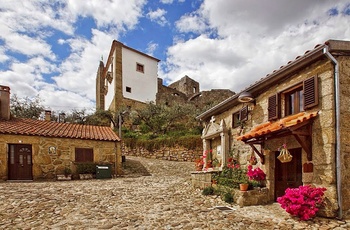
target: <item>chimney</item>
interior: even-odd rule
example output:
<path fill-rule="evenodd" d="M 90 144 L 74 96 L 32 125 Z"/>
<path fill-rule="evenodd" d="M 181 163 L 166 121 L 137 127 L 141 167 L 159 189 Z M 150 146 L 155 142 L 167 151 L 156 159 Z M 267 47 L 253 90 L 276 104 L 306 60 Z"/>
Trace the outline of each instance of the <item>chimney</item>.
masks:
<path fill-rule="evenodd" d="M 45 110 L 45 120 L 47 121 L 51 121 L 51 110 Z"/>
<path fill-rule="evenodd" d="M 10 89 L 8 86 L 4 86 L 0 85 L 0 119 L 10 120 Z"/>
<path fill-rule="evenodd" d="M 65 121 L 65 112 L 64 114 L 63 112 L 59 114 L 59 122 L 64 123 Z"/>

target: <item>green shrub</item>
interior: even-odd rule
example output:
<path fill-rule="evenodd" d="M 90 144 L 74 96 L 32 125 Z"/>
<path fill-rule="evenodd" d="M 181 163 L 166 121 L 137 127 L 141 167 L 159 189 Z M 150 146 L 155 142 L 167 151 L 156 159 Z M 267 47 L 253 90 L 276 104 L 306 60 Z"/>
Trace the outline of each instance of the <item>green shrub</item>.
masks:
<path fill-rule="evenodd" d="M 78 162 L 80 163 L 76 163 L 77 171 L 78 174 L 96 174 L 96 163 L 90 162 L 80 162 L 82 163 Z"/>
<path fill-rule="evenodd" d="M 207 196 L 208 195 L 213 195 L 214 193 L 214 188 L 210 186 L 209 187 L 205 187 L 202 192 L 202 194 Z"/>
<path fill-rule="evenodd" d="M 227 191 L 224 195 L 223 200 L 227 203 L 233 203 L 233 197 L 232 193 L 228 192 Z"/>

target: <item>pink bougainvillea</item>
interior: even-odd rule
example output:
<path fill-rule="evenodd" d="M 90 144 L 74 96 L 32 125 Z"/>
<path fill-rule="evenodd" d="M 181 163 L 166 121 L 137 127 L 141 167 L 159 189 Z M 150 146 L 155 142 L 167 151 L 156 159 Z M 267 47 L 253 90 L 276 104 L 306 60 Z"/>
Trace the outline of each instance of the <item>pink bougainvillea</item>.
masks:
<path fill-rule="evenodd" d="M 252 165 L 248 165 L 248 170 L 247 175 L 249 178 L 249 180 L 262 181 L 264 181 L 266 179 L 266 175 L 262 169 L 258 167 L 254 169 L 253 169 Z"/>
<path fill-rule="evenodd" d="M 323 203 L 324 197 L 323 199 L 325 188 L 314 188 L 310 186 L 301 186 L 298 188 L 287 188 L 284 196 L 277 198 L 277 202 L 280 203 L 281 207 L 287 211 L 291 215 L 299 217 L 302 220 L 308 220 L 316 216 L 316 214 L 320 207 Z"/>

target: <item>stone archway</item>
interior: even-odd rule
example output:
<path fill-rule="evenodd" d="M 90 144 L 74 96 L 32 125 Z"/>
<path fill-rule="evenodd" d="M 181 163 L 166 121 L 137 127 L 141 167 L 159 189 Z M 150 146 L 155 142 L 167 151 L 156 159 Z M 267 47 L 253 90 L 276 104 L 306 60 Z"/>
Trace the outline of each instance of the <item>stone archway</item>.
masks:
<path fill-rule="evenodd" d="M 225 120 L 220 120 L 220 125 L 216 123 L 215 122 L 215 118 L 213 115 L 210 121 L 203 130 L 202 134 L 203 146 L 203 151 L 207 151 L 209 155 L 211 149 L 216 148 L 216 154 L 220 155 L 221 159 L 221 163 L 219 166 L 220 170 L 221 169 L 226 165 L 228 157 L 229 145 L 229 143 L 228 130 L 224 121 Z M 215 143 L 220 143 L 215 145 L 216 146 L 211 145 L 212 141 L 216 139 L 220 139 Z M 204 167 L 207 167 L 207 158 L 205 158 L 204 161 Z"/>

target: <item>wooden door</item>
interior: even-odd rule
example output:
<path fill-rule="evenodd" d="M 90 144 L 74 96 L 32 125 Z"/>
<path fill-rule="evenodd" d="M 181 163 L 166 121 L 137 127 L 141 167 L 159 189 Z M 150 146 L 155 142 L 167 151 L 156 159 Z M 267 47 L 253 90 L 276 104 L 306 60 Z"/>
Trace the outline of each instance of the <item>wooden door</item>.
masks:
<path fill-rule="evenodd" d="M 279 152 L 275 152 L 275 200 L 279 197 L 284 195 L 287 188 L 296 188 L 302 185 L 302 167 L 301 156 L 302 150 L 301 148 L 298 148 L 294 149 L 289 149 L 289 151 L 293 157 L 291 162 L 285 163 L 281 163 L 277 158 L 277 157 L 280 153 Z"/>
<path fill-rule="evenodd" d="M 9 145 L 8 162 L 8 168 L 9 170 L 8 175 L 8 179 L 11 180 L 31 180 L 33 179 L 32 170 L 32 146 L 30 145 L 20 144 L 12 145 L 13 144 Z"/>

